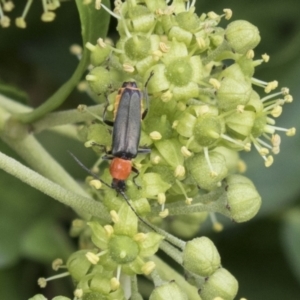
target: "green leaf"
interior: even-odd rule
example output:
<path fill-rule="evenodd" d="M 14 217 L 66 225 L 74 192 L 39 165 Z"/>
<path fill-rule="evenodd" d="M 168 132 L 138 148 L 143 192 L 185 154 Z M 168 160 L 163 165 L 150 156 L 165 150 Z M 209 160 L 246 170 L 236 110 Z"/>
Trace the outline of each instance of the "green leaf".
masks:
<path fill-rule="evenodd" d="M 105 37 L 107 33 L 109 22 L 110 17 L 108 13 L 104 9 L 96 10 L 93 2 L 87 5 L 83 4 L 84 1 L 80 0 L 76 0 L 76 4 L 78 9 L 79 14 L 81 23 L 82 37 L 83 41 L 83 45 L 88 42 L 95 43 L 99 37 Z M 102 2 L 108 7 L 111 6 L 107 0 Z"/>
<path fill-rule="evenodd" d="M 41 118 L 41 117 L 59 107 L 64 102 L 80 80 L 86 70 L 89 63 L 90 52 L 84 46 L 87 42 L 95 43 L 99 37 L 105 37 L 107 33 L 109 21 L 109 14 L 103 10 L 96 10 L 93 3 L 86 5 L 84 5 L 82 0 L 76 0 L 78 10 L 81 23 L 81 28 L 84 51 L 83 52 L 82 57 L 76 69 L 70 79 L 65 83 L 51 96 L 43 104 L 33 111 L 29 113 L 20 114 L 16 117 L 24 123 L 29 123 Z"/>

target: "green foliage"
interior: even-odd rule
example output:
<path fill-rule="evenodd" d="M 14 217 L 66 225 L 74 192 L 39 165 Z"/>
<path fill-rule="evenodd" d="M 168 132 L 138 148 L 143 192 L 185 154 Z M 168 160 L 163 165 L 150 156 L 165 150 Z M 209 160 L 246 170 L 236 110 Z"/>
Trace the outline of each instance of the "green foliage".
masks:
<path fill-rule="evenodd" d="M 95 250 L 90 238 L 92 229 L 84 221 L 80 227 L 73 226 L 80 249 L 93 249 L 92 254 L 100 254 L 100 263 L 86 266 L 85 252 L 80 257 L 86 267 L 85 274 L 75 277 L 86 294 L 83 299 L 122 299 L 127 296 L 118 287 L 118 280 L 111 281 L 117 270 L 116 261 L 124 264 L 124 273 L 131 275 L 151 272 L 156 264 L 156 271 L 150 274 L 155 287 L 150 299 L 165 299 L 165 293 L 177 299 L 200 299 L 192 285 L 203 288 L 201 294 L 204 299 L 222 295 L 224 299 L 232 299 L 237 291 L 237 279 L 239 283 L 238 298 L 288 299 L 297 297 L 300 282 L 299 239 L 299 173 L 300 167 L 298 138 L 283 138 L 280 154 L 271 169 L 264 169 L 257 154 L 251 153 L 243 156 L 248 166 L 247 175 L 255 183 L 241 182 L 231 174 L 238 170 L 236 149 L 241 150 L 241 145 L 228 148 L 229 142 L 220 143 L 220 135 L 226 132 L 236 139 L 245 139 L 255 124 L 255 136 L 263 131 L 259 122 L 254 120 L 255 111 L 262 110 L 250 89 L 249 79 L 255 70 L 255 78 L 278 79 L 281 86 L 289 86 L 295 99 L 299 96 L 299 12 L 293 8 L 298 4 L 293 0 L 286 2 L 272 1 L 244 3 L 240 1 L 198 2 L 197 14 L 191 12 L 180 12 L 184 7 L 177 1 L 176 19 L 166 18 L 155 28 L 156 33 L 169 32 L 169 38 L 176 38 L 180 43 L 173 41 L 174 53 L 164 56 L 164 67 L 155 63 L 156 56 L 148 58 L 148 49 L 156 49 L 160 40 L 156 37 L 144 38 L 153 28 L 153 13 L 157 7 L 164 9 L 165 1 L 145 1 L 148 7 L 139 5 L 131 10 L 126 8 L 126 23 L 131 32 L 138 31 L 141 36 L 120 42 L 118 48 L 126 50 L 118 57 L 111 54 L 109 63 L 104 61 L 107 55 L 91 52 L 91 47 L 84 48 L 80 62 L 76 68 L 69 64 L 65 49 L 74 40 L 78 40 L 81 25 L 82 45 L 95 43 L 99 37 L 105 38 L 109 21 L 108 13 L 76 0 L 77 12 L 74 3 L 61 3 L 62 7 L 55 11 L 57 18 L 53 23 L 44 25 L 34 14 L 27 21 L 27 29 L 0 28 L 0 45 L 1 57 L 9 57 L 1 62 L 0 109 L 1 138 L 6 144 L 1 144 L 1 165 L 3 157 L 9 164 L 3 164 L 4 170 L 49 195 L 52 199 L 4 172 L 0 171 L 0 261 L 1 299 L 44 299 L 36 287 L 37 276 L 52 276 L 54 271 L 46 269 L 57 256 L 65 260 L 76 250 L 68 235 L 69 224 L 74 216 L 70 209 L 54 201 L 58 200 L 74 209 L 82 220 L 89 220 L 101 226 L 104 246 L 110 240 L 116 241 L 112 246 L 115 257 Z M 141 166 L 139 182 L 143 188 L 137 192 L 131 178 L 127 182 L 128 192 L 134 208 L 159 227 L 157 234 L 141 223 L 137 232 L 135 216 L 117 210 L 124 200 L 105 188 L 100 192 L 83 184 L 79 185 L 64 169 L 68 170 L 75 178 L 84 176 L 65 152 L 70 149 L 89 166 L 95 162 L 93 151 L 84 150 L 71 123 L 90 122 L 95 118 L 65 108 L 74 108 L 78 102 L 90 103 L 85 95 L 72 92 L 85 73 L 88 64 L 109 64 L 100 73 L 101 86 L 94 80 L 95 88 L 101 95 L 92 95 L 93 99 L 101 103 L 107 90 L 111 104 L 121 83 L 129 78 L 119 65 L 129 61 L 134 63 L 136 72 L 131 76 L 140 83 L 147 81 L 151 67 L 155 74 L 148 87 L 151 100 L 150 111 L 143 125 L 141 145 L 153 146 L 150 161 L 140 156 L 135 161 Z M 199 23 L 198 15 L 212 10 L 221 14 L 224 6 L 232 8 L 234 21 L 244 19 L 257 26 L 262 40 L 255 52 L 256 56 L 266 52 L 271 56 L 270 62 L 258 68 L 243 58 L 224 71 L 216 69 L 214 78 L 222 83 L 216 95 L 221 102 L 219 109 L 226 113 L 240 103 L 247 104 L 243 118 L 239 113 L 226 115 L 222 121 L 212 106 L 209 114 L 199 118 L 197 106 L 190 103 L 184 114 L 178 111 L 186 106 L 185 97 L 197 99 L 202 78 L 209 75 L 200 61 L 192 57 L 174 60 L 173 56 L 190 51 Z M 161 249 L 181 265 L 181 251 L 185 242 L 166 235 L 162 228 L 187 239 L 207 235 L 216 244 L 225 268 L 219 269 L 205 282 L 193 274 L 186 274 L 187 281 L 172 269 L 179 267 L 167 258 L 168 265 L 155 256 L 149 261 L 143 260 L 156 252 L 162 235 L 177 248 L 161 242 Z M 95 123 L 88 129 L 82 129 L 81 140 L 94 140 L 106 146 L 112 145 L 108 131 L 98 136 L 105 126 Z M 222 44 L 223 29 L 218 26 L 210 38 L 212 49 L 209 58 L 218 61 L 237 57 L 236 53 L 213 51 Z M 257 28 L 247 22 L 247 28 L 257 37 L 249 44 L 240 46 L 240 41 L 248 43 L 247 39 L 230 40 L 235 31 L 227 28 L 229 43 L 237 53 L 243 53 L 258 44 Z M 298 101 L 285 108 L 279 123 L 287 127 L 298 126 Z M 50 284 L 43 294 L 52 298 L 54 293 L 71 297 L 74 287 L 71 283 L 61 284 L 56 281 Z M 209 152 L 212 165 L 221 165 L 225 170 L 220 178 L 211 180 L 202 147 L 213 147 L 220 146 Z M 149 298 L 151 286 L 139 279 L 140 289 L 137 288 L 137 277 L 131 276 L 132 299 Z M 227 230 L 216 235 L 207 222 L 203 224 L 207 211 L 220 213 L 227 217 L 215 221 L 211 214 L 215 229 L 220 228 L 220 220 Z M 116 222 L 114 226 L 118 233 L 111 233 L 107 211 L 116 207 L 116 216 L 128 220 L 126 229 Z M 228 222 L 228 217 L 240 223 L 252 218 L 260 207 L 262 197 L 262 206 L 257 218 L 242 226 Z M 30 44 L 30 32 L 39 31 L 38 44 Z M 124 250 L 133 245 L 135 249 L 134 258 L 130 256 L 123 258 Z M 104 164 L 93 166 L 105 170 L 102 178 L 108 183 L 111 179 Z M 44 101 L 36 110 L 31 108 L 35 95 Z M 102 105 L 88 109 L 101 117 L 103 109 Z M 191 169 L 184 181 L 181 167 L 189 164 Z M 3 153 L 14 157 L 14 150 L 22 164 L 5 158 Z M 178 201 L 193 199 L 192 205 L 181 208 Z M 152 96 L 168 90 L 172 92 L 163 94 L 164 103 Z M 181 152 L 180 146 L 193 136 L 196 138 Z M 118 29 L 122 37 L 126 35 L 125 25 L 119 22 Z M 30 80 L 33 71 L 47 82 Z M 52 130 L 52 134 L 40 133 L 38 141 L 34 136 L 45 128 Z M 164 216 L 166 207 L 172 217 L 162 221 L 158 214 Z M 33 54 L 27 54 L 23 42 L 29 43 Z M 218 184 L 226 176 L 228 181 L 220 191 Z M 125 234 L 118 240 L 112 239 L 110 234 Z M 160 132 L 162 141 L 155 140 L 158 134 L 151 136 L 151 132 Z M 47 36 L 47 46 L 42 47 L 42 36 Z M 193 260 L 186 262 L 190 269 L 194 268 Z M 23 164 L 40 173 L 40 178 Z M 198 191 L 197 185 L 212 192 Z M 216 158 L 227 157 L 226 168 L 222 160 Z M 213 95 L 208 93 L 202 100 L 206 101 Z M 238 81 L 241 75 L 245 76 L 242 84 Z M 189 151 L 197 154 L 188 159 Z M 93 146 L 97 154 L 103 150 Z M 176 283 L 164 284 L 174 278 Z M 72 271 L 79 272 L 75 263 Z M 70 299 L 61 296 L 51 299 Z M 20 104 L 28 101 L 29 107 Z M 60 87 L 53 93 L 53 86 Z M 197 255 L 197 246 L 192 252 Z M 45 64 L 51 58 L 53 63 Z M 70 124 L 64 127 L 53 126 Z M 62 111 L 55 113 L 57 107 Z"/>

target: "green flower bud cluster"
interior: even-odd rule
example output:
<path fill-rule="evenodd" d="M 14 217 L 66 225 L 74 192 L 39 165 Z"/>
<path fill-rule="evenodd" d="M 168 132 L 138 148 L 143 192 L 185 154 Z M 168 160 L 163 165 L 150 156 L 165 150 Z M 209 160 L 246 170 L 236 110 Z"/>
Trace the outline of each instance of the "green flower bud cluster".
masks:
<path fill-rule="evenodd" d="M 149 275 L 155 267 L 154 262 L 144 260 L 151 256 L 158 250 L 159 244 L 163 237 L 155 232 L 151 232 L 144 234 L 137 231 L 137 223 L 138 219 L 131 209 L 127 204 L 123 203 L 118 212 L 111 210 L 111 215 L 114 225 L 108 225 L 102 226 L 97 220 L 88 222 L 91 232 L 91 238 L 94 245 L 98 250 L 80 250 L 72 254 L 69 258 L 66 265 L 69 273 L 76 283 L 76 289 L 81 291 L 84 299 L 125 299 L 124 293 L 120 285 L 120 274 L 134 275 L 139 274 Z"/>
<path fill-rule="evenodd" d="M 187 243 L 183 252 L 183 266 L 190 274 L 189 281 L 192 281 L 199 288 L 201 299 L 206 300 L 214 299 L 217 297 L 221 297 L 221 299 L 227 300 L 234 299 L 238 290 L 238 282 L 227 270 L 221 267 L 221 258 L 216 248 L 210 239 L 204 237 L 194 239 Z"/>
<path fill-rule="evenodd" d="M 135 81 L 144 94 L 143 105 L 148 94 L 150 105 L 148 115 L 142 123 L 140 145 L 152 148 L 149 155 L 138 155 L 132 162 L 141 175 L 136 179 L 142 189 L 137 189 L 131 176 L 126 182 L 126 193 L 136 213 L 151 220 L 159 215 L 162 219 L 180 209 L 183 216 L 175 216 L 166 227 L 182 237 L 191 238 L 209 214 L 212 218 L 212 212 L 222 213 L 236 222 L 246 222 L 256 215 L 261 205 L 261 199 L 252 182 L 247 178 L 235 173 L 242 172 L 245 168 L 238 155 L 238 151 L 250 151 L 253 144 L 268 168 L 273 163 L 273 154 L 279 154 L 280 137 L 275 131 L 284 131 L 289 136 L 295 135 L 295 129 L 276 128 L 274 118 L 280 116 L 283 104 L 292 102 L 292 97 L 286 87 L 279 92 L 270 94 L 279 84 L 275 81 L 267 83 L 253 77 L 256 66 L 268 61 L 267 54 L 255 60 L 253 50 L 261 40 L 257 27 L 244 20 L 230 22 L 225 29 L 218 26 L 222 18 L 230 19 L 231 11 L 227 8 L 221 16 L 212 12 L 198 16 L 195 12 L 194 4 L 183 0 L 173 1 L 171 5 L 162 0 L 129 1 L 116 1 L 114 12 L 96 0 L 96 7 L 105 9 L 118 19 L 117 29 L 120 37 L 115 45 L 100 38 L 95 46 L 89 43 L 85 46 L 91 51 L 90 61 L 93 66 L 86 77 L 90 89 L 99 96 L 99 102 L 107 98 L 106 118 L 114 120 L 114 105 L 118 90 L 124 81 Z M 95 198 L 101 200 L 111 214 L 114 224 L 102 226 L 98 221 L 89 222 L 93 243 L 100 251 L 77 252 L 68 261 L 69 272 L 87 299 L 110 299 L 111 293 L 119 293 L 120 300 L 124 297 L 118 283 L 119 278 L 112 280 L 121 271 L 126 275 L 147 274 L 153 269 L 153 264 L 144 260 L 156 252 L 162 237 L 155 232 L 144 234 L 137 232 L 137 218 L 116 192 L 106 187 L 98 191 L 92 191 Z M 187 243 L 182 252 L 182 264 L 200 291 L 201 299 L 233 299 L 237 293 L 238 285 L 234 277 L 221 266 L 220 257 L 212 242 L 203 237 Z M 104 149 L 110 149 L 112 141 L 110 132 L 101 120 L 84 128 L 83 136 L 87 147 L 93 146 L 94 150 L 103 156 Z M 166 299 L 166 294 L 177 299 L 186 299 L 174 281 L 157 286 L 149 299 Z M 112 180 L 107 167 L 101 174 L 101 179 L 109 184 Z M 261 93 L 269 94 L 261 96 L 254 90 L 254 86 L 262 88 Z M 101 184 L 93 180 L 90 184 L 98 190 Z M 218 195 L 207 200 L 208 195 Z M 147 89 L 142 88 L 147 81 Z"/>

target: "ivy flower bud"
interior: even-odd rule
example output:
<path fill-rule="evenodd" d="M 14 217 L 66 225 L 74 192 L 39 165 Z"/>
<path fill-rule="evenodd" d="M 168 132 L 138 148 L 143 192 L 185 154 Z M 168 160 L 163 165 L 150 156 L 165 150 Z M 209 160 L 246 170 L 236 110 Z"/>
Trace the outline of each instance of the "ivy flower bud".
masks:
<path fill-rule="evenodd" d="M 108 250 L 111 257 L 113 261 L 114 261 L 118 264 L 125 264 L 134 261 L 139 253 L 139 249 L 137 244 L 134 240 L 127 236 L 123 235 L 123 236 L 119 235 L 111 238 L 108 243 Z"/>
<path fill-rule="evenodd" d="M 180 13 L 175 16 L 175 19 L 177 23 L 181 28 L 194 33 L 195 32 L 198 30 L 200 23 L 199 17 L 194 13 L 194 10 L 188 10 L 190 11 L 182 12 Z"/>
<path fill-rule="evenodd" d="M 254 49 L 259 43 L 261 38 L 260 37 L 259 32 L 257 27 L 246 21 L 242 20 L 238 20 L 230 23 L 227 27 L 225 31 L 225 37 L 230 47 L 236 52 L 240 54 L 245 54 L 249 50 Z"/>
<path fill-rule="evenodd" d="M 109 72 L 106 68 L 99 66 L 94 68 L 90 71 L 90 72 L 86 77 L 87 82 L 88 81 L 89 85 L 93 92 L 97 94 L 101 94 L 106 92 L 110 89 L 115 86 L 117 86 L 117 83 L 114 78 L 114 71 L 113 73 L 111 69 Z"/>
<path fill-rule="evenodd" d="M 221 82 L 220 88 L 216 92 L 216 96 L 218 100 L 218 105 L 220 110 L 224 111 L 228 111 L 234 109 L 239 105 L 246 105 L 250 99 L 251 94 L 252 90 L 250 83 L 249 83 L 242 79 L 237 80 L 233 78 L 224 77 Z"/>
<path fill-rule="evenodd" d="M 173 26 L 170 30 L 168 34 L 168 37 L 171 41 L 173 38 L 180 42 L 182 42 L 188 46 L 189 46 L 192 40 L 193 36 L 194 35 L 190 32 L 181 28 L 178 26 Z"/>
<path fill-rule="evenodd" d="M 189 299 L 187 297 L 176 283 L 177 282 L 169 282 L 169 283 L 161 285 L 161 286 L 155 288 L 153 292 L 151 294 L 149 298 L 149 300 L 164 300 L 168 299 L 177 300 L 185 300 Z"/>
<path fill-rule="evenodd" d="M 88 42 L 85 46 L 85 47 L 91 51 L 90 58 L 91 64 L 94 66 L 98 66 L 104 62 L 108 57 L 111 51 L 111 48 L 107 46 L 105 46 L 105 43 L 101 43 L 102 47 L 101 48 L 100 43 L 98 43 L 95 45 L 92 44 Z"/>
<path fill-rule="evenodd" d="M 132 7 L 131 8 L 129 12 L 128 10 L 128 14 L 130 18 L 127 23 L 128 25 L 128 29 L 134 32 L 142 32 L 147 33 L 152 29 L 155 24 L 155 20 L 154 15 L 149 9 L 147 6 L 141 5 L 136 5 Z"/>
<path fill-rule="evenodd" d="M 201 188 L 208 190 L 212 190 L 219 186 L 220 182 L 226 177 L 228 172 L 224 156 L 222 154 L 215 152 L 211 152 L 209 157 L 211 166 L 214 171 L 214 175 L 212 177 L 212 172 L 210 167 L 206 159 L 204 154 L 195 154 L 192 158 L 187 159 L 186 163 L 187 169 L 192 177 Z"/>
<path fill-rule="evenodd" d="M 184 86 L 188 84 L 191 80 L 192 79 L 193 69 L 189 62 L 186 58 L 178 58 L 175 60 L 167 66 L 166 71 L 166 76 L 170 83 L 176 86 Z"/>
<path fill-rule="evenodd" d="M 227 117 L 225 118 L 225 122 L 227 130 L 227 133 L 231 133 L 229 134 L 234 137 L 242 140 L 250 135 L 254 124 L 255 118 L 255 113 L 251 111 L 245 111 L 245 109 L 242 113 L 238 112 L 231 114 Z"/>
<path fill-rule="evenodd" d="M 234 221 L 239 223 L 247 221 L 254 217 L 257 213 L 261 205 L 261 198 L 252 182 L 247 178 L 241 175 L 234 174 L 227 177 L 226 180 L 228 185 L 227 192 L 227 202 L 230 210 L 231 216 Z"/>
<path fill-rule="evenodd" d="M 196 121 L 193 130 L 193 134 L 194 138 L 201 146 L 206 147 L 211 146 L 217 142 L 220 137 L 220 135 L 222 132 L 222 127 L 221 119 L 211 114 L 206 114 L 199 116 Z"/>
<path fill-rule="evenodd" d="M 139 61 L 147 57 L 150 53 L 151 46 L 151 42 L 150 39 L 145 36 L 139 35 L 135 35 L 131 37 L 124 43 L 124 48 L 125 54 L 129 59 L 135 61 Z"/>
<path fill-rule="evenodd" d="M 202 287 L 200 293 L 201 299 L 206 300 L 211 300 L 219 297 L 224 300 L 230 300 L 234 299 L 238 291 L 238 283 L 234 276 L 225 269 L 224 268 L 220 268 L 213 273 L 205 282 Z"/>
<path fill-rule="evenodd" d="M 207 277 L 211 275 L 220 267 L 221 263 L 221 259 L 219 254 L 214 244 L 209 238 L 205 237 L 199 237 L 201 238 L 196 238 L 191 241 L 187 242 L 187 243 L 183 251 L 183 265 L 185 269 L 200 276 Z"/>

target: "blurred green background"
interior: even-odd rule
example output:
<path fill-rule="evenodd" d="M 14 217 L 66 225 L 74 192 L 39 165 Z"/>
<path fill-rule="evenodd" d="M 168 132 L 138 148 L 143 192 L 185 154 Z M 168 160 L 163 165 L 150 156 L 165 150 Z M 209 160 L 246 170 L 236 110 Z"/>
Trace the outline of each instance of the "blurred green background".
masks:
<path fill-rule="evenodd" d="M 259 300 L 299 299 L 300 285 L 300 210 L 299 205 L 300 183 L 300 134 L 289 138 L 281 133 L 282 140 L 281 153 L 275 157 L 275 163 L 269 168 L 265 168 L 262 159 L 254 150 L 242 156 L 248 167 L 246 175 L 253 180 L 263 200 L 261 211 L 254 219 L 245 224 L 234 224 L 220 217 L 226 229 L 220 233 L 214 233 L 209 230 L 198 232 L 208 236 L 214 241 L 222 257 L 222 264 L 238 279 L 240 286 L 238 297 Z M 37 287 L 36 278 L 52 276 L 51 261 L 57 257 L 65 258 L 76 247 L 76 243 L 68 237 L 69 223 L 76 215 L 69 209 L 0 170 L 0 299 L 13 300 L 25 300 L 36 293 L 42 292 L 50 298 L 60 294 L 71 296 L 72 284 L 69 279 L 55 281 L 42 291 Z M 71 75 L 77 64 L 77 59 L 68 52 L 71 44 L 81 42 L 79 18 L 74 1 L 62 2 L 55 21 L 47 24 L 40 21 L 42 6 L 41 1 L 35 1 L 28 15 L 26 30 L 16 28 L 13 24 L 7 29 L 0 28 L 0 92 L 10 96 L 15 88 L 19 89 L 18 100 L 36 106 L 47 98 Z M 232 20 L 244 19 L 256 25 L 260 30 L 262 41 L 255 51 L 257 57 L 264 53 L 271 55 L 270 62 L 258 67 L 254 77 L 267 81 L 278 80 L 280 87 L 289 87 L 294 99 L 293 103 L 284 106 L 283 113 L 276 125 L 288 128 L 293 127 L 299 128 L 300 118 L 300 32 L 300 6 L 298 0 L 267 0 L 263 1 L 227 0 L 197 0 L 197 13 L 212 11 L 222 13 L 223 8 L 231 8 L 233 12 Z M 66 151 L 71 150 L 79 154 L 86 165 L 91 165 L 96 157 L 79 143 L 50 133 L 41 133 L 38 138 L 44 146 L 75 178 L 82 179 L 87 175 L 76 166 Z M 74 90 L 62 108 L 74 108 L 80 103 L 92 103 L 86 96 Z M 23 9 L 24 1 L 15 1 L 15 9 L 9 16 L 18 17 Z M 4 143 L 0 141 L 0 151 L 19 159 Z M 111 21 L 110 35 L 114 35 L 115 22 Z M 222 21 L 221 25 L 225 27 L 226 23 Z"/>

